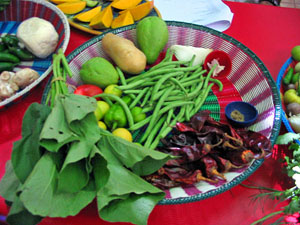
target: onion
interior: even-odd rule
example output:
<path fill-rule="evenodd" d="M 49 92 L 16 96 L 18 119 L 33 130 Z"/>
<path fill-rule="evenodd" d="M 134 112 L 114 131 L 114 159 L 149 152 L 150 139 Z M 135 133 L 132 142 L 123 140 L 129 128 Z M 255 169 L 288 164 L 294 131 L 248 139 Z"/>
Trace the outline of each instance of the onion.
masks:
<path fill-rule="evenodd" d="M 209 53 L 213 51 L 213 49 L 204 48 L 198 47 L 189 46 L 179 45 L 172 45 L 170 48 L 171 52 L 173 52 L 178 60 L 181 61 L 190 61 L 195 54 L 195 58 L 193 62 L 192 66 L 198 65 L 202 65 L 203 64 L 206 57 Z"/>

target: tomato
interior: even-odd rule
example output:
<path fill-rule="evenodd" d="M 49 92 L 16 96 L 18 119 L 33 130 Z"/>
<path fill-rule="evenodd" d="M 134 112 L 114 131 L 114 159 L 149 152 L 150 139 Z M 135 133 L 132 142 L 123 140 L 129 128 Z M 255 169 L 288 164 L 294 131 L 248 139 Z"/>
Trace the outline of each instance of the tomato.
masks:
<path fill-rule="evenodd" d="M 75 89 L 74 94 L 87 96 L 92 97 L 99 94 L 103 93 L 103 90 L 99 87 L 95 85 L 89 84 L 84 84 L 79 86 Z M 95 98 L 98 100 L 100 100 L 100 98 Z"/>

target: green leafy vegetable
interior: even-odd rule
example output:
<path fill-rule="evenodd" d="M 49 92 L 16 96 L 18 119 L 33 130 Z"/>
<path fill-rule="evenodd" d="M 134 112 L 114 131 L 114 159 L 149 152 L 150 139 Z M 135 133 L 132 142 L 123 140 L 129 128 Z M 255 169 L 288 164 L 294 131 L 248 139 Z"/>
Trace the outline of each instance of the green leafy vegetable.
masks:
<path fill-rule="evenodd" d="M 134 173 L 141 176 L 148 175 L 156 171 L 163 166 L 165 162 L 174 156 L 168 155 L 166 158 L 166 154 L 153 150 L 144 147 L 127 141 L 121 138 L 117 137 L 113 135 L 109 132 L 102 129 L 100 131 L 102 136 L 99 149 L 106 148 L 110 149 L 113 154 L 128 168 L 132 169 Z"/>
<path fill-rule="evenodd" d="M 167 161 L 172 158 L 172 156 L 146 148 L 124 140 L 98 127 L 94 113 L 96 100 L 90 97 L 70 94 L 57 96 L 52 110 L 47 106 L 43 106 L 35 103 L 30 106 L 24 117 L 23 126 L 27 126 L 22 133 L 23 137 L 14 148 L 14 160 L 8 162 L 5 175 L 0 183 L 0 194 L 13 205 L 6 220 L 12 225 L 35 225 L 44 217 L 65 217 L 75 215 L 97 197 L 99 216 L 104 219 L 112 222 L 116 221 L 129 222 L 143 225 L 147 224 L 148 217 L 155 205 L 164 197 L 165 193 L 144 180 L 141 176 L 150 174 L 157 170 Z M 21 169 L 26 168 L 26 172 Z"/>
<path fill-rule="evenodd" d="M 32 170 L 34 166 L 41 156 L 40 147 L 38 142 L 40 133 L 45 120 L 51 111 L 49 107 L 45 105 L 41 105 L 37 103 L 32 103 L 24 115 L 22 126 L 22 139 L 14 143 L 11 159 L 12 164 L 17 177 L 18 177 L 23 184 L 24 182 Z"/>
<path fill-rule="evenodd" d="M 2 179 L 0 183 L 0 195 L 4 197 L 7 201 L 12 202 L 13 202 L 14 199 L 16 195 L 17 190 L 21 183 L 20 182 L 16 176 L 14 171 L 10 159 L 8 162 L 7 160 L 6 166 L 5 168 L 6 172 Z"/>
<path fill-rule="evenodd" d="M 10 209 L 9 213 L 7 217 L 7 222 L 11 225 L 27 225 L 38 224 L 43 218 L 44 217 L 34 215 L 25 208 L 23 204 L 20 200 L 19 197 L 16 197 Z"/>
<path fill-rule="evenodd" d="M 79 192 L 75 193 L 62 192 L 58 192 L 56 188 L 58 172 L 55 161 L 57 160 L 58 154 L 49 152 L 43 155 L 43 156 L 37 164 L 31 174 L 26 181 L 22 189 L 22 193 L 20 194 L 20 198 L 26 208 L 33 214 L 42 216 L 47 217 L 64 217 L 78 214 L 80 210 L 86 206 L 95 198 L 96 194 L 94 184 L 94 183 L 91 179 L 87 186 Z"/>
<path fill-rule="evenodd" d="M 108 221 L 115 222 L 119 221 L 126 222 L 130 222 L 141 225 L 146 225 L 148 217 L 154 206 L 166 195 L 161 190 L 153 186 L 137 175 L 124 167 L 111 151 L 111 148 L 103 148 L 100 145 L 101 141 L 98 146 L 101 148 L 101 153 L 108 163 L 107 168 L 110 174 L 109 178 L 106 185 L 97 192 L 97 199 L 99 215 L 104 219 Z"/>

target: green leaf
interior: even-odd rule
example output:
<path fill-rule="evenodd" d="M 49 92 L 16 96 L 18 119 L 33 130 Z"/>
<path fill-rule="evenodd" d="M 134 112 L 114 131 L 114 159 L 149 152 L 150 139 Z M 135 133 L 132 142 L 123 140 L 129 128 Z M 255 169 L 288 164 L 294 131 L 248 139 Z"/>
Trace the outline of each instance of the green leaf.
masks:
<path fill-rule="evenodd" d="M 119 160 L 127 167 L 132 169 L 135 174 L 142 175 L 147 175 L 151 174 L 156 171 L 160 168 L 169 160 L 173 158 L 171 155 L 165 154 L 158 151 L 149 149 L 127 141 L 123 139 L 113 135 L 110 133 L 100 128 L 100 130 L 102 137 L 98 145 L 99 149 L 106 148 L 110 149 L 115 156 Z"/>
<path fill-rule="evenodd" d="M 102 219 L 112 222 L 118 222 L 120 221 L 125 222 L 129 222 L 134 224 L 143 225 L 147 225 L 149 215 L 158 201 L 162 199 L 161 195 L 154 195 L 149 193 L 145 193 L 140 195 L 129 195 L 119 196 L 113 197 L 112 195 L 110 199 L 101 199 L 105 196 L 97 196 L 98 202 L 105 201 L 110 201 L 110 205 L 100 210 L 100 215 Z"/>
<path fill-rule="evenodd" d="M 96 190 L 98 191 L 106 185 L 108 181 L 109 177 L 109 171 L 107 168 L 107 162 L 102 156 L 98 148 L 96 146 L 94 150 L 93 148 L 93 152 L 91 155 L 91 163 L 93 170 L 93 175 L 95 179 Z"/>
<path fill-rule="evenodd" d="M 11 207 L 8 215 L 6 221 L 11 225 L 34 225 L 39 223 L 43 218 L 44 217 L 37 216 L 32 214 L 25 208 L 23 204 L 17 196 L 16 196 Z"/>
<path fill-rule="evenodd" d="M 28 108 L 25 113 L 23 120 L 22 127 L 22 139 L 14 143 L 11 157 L 11 161 L 16 175 L 22 183 L 24 182 L 32 170 L 37 161 L 40 159 L 41 155 L 39 141 L 39 136 L 45 121 L 49 114 L 51 110 L 48 106 L 36 103 L 32 103 Z"/>
<path fill-rule="evenodd" d="M 76 192 L 82 189 L 88 183 L 89 179 L 89 172 L 92 172 L 89 170 L 88 159 L 90 153 L 94 147 L 96 142 L 100 139 L 99 129 L 93 112 L 91 112 L 80 120 L 73 121 L 73 128 L 81 132 L 78 132 L 79 140 L 81 141 L 77 142 L 77 141 L 72 143 L 68 152 L 62 168 L 59 174 L 58 179 L 58 188 L 60 191 L 71 192 Z"/>
<path fill-rule="evenodd" d="M 97 107 L 97 105 L 96 100 L 97 99 L 81 95 L 71 94 L 67 96 L 62 96 L 62 101 L 68 124 L 70 124 L 72 130 L 78 132 L 78 126 L 73 127 L 73 123 L 74 121 L 76 125 L 76 121 L 81 121 L 87 114 L 94 113 Z"/>
<path fill-rule="evenodd" d="M 58 152 L 59 149 L 65 144 L 79 139 L 70 129 L 66 120 L 65 115 L 64 109 L 60 98 L 57 97 L 53 108 L 51 113 L 48 117 L 42 130 L 40 136 L 40 145 L 47 149 L 49 151 L 54 152 Z"/>
<path fill-rule="evenodd" d="M 58 192 L 56 191 L 57 181 L 58 172 L 56 167 L 57 153 L 51 153 L 49 152 L 44 154 L 34 168 L 32 172 L 24 184 L 22 189 L 22 193 L 20 194 L 20 198 L 24 205 L 32 214 L 41 216 L 46 217 L 64 217 L 69 216 L 76 215 L 94 199 L 96 195 L 94 182 L 91 178 L 89 184 L 85 188 L 80 191 L 76 193 L 70 193 Z"/>
<path fill-rule="evenodd" d="M 87 171 L 86 164 L 86 160 L 82 160 L 74 163 L 68 164 L 68 165 L 62 172 L 58 174 L 58 184 L 57 191 L 62 192 L 66 192 L 75 193 L 79 191 L 87 185 L 89 181 L 89 175 Z"/>
<path fill-rule="evenodd" d="M 0 195 L 6 200 L 10 202 L 13 202 L 14 198 L 15 200 L 16 193 L 20 185 L 21 184 L 19 180 L 16 176 L 14 171 L 10 160 L 8 161 L 7 162 L 5 168 L 5 173 L 3 177 L 0 182 Z"/>
<path fill-rule="evenodd" d="M 109 171 L 109 177 L 105 186 L 98 191 L 97 196 L 98 209 L 100 217 L 107 221 L 114 222 L 120 221 L 123 222 L 130 222 L 136 224 L 146 225 L 149 215 L 157 203 L 164 198 L 165 194 L 164 192 L 150 184 L 140 177 L 123 166 L 121 162 L 116 158 L 109 148 L 101 148 L 100 151 L 107 163 L 107 168 Z"/>
<path fill-rule="evenodd" d="M 292 133 L 288 132 L 290 133 L 286 133 L 277 137 L 276 144 L 283 145 L 289 144 L 290 143 L 300 138 L 300 134 Z"/>

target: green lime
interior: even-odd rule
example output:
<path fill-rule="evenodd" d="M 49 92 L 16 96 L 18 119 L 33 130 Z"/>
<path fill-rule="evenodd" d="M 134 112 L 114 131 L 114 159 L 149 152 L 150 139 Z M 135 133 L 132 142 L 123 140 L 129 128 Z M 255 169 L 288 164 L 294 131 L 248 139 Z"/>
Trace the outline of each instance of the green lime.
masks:
<path fill-rule="evenodd" d="M 103 129 L 106 130 L 107 130 L 107 127 L 105 123 L 101 121 L 98 121 L 98 126 Z"/>
<path fill-rule="evenodd" d="M 119 98 L 122 94 L 122 91 L 116 87 L 118 87 L 118 85 L 112 84 L 110 85 L 109 85 L 104 89 L 104 93 L 108 94 L 112 94 L 118 96 Z"/>
<path fill-rule="evenodd" d="M 300 45 L 293 47 L 291 53 L 292 56 L 294 60 L 299 61 L 300 61 Z"/>
<path fill-rule="evenodd" d="M 97 107 L 94 113 L 95 113 L 96 118 L 97 120 L 101 120 L 109 109 L 110 107 L 108 103 L 104 101 L 97 101 Z"/>

